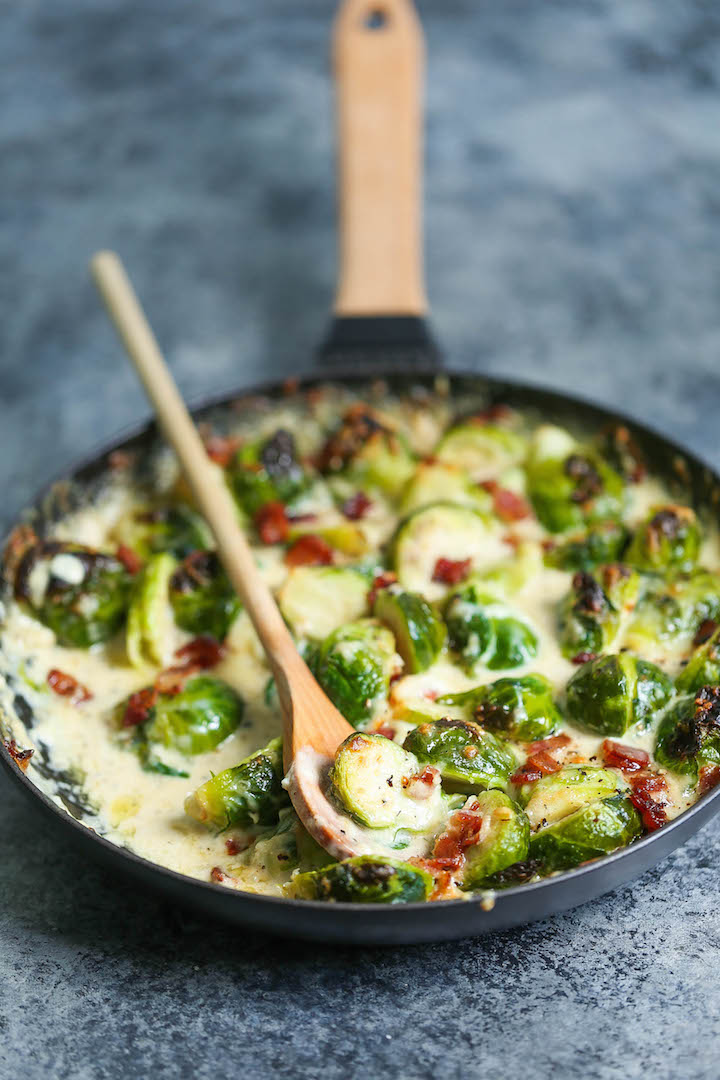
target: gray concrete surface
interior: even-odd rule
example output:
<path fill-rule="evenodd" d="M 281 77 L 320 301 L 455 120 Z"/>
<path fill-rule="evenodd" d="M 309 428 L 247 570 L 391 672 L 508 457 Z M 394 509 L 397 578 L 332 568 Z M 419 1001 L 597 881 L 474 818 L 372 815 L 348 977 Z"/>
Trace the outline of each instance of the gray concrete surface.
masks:
<path fill-rule="evenodd" d="M 273 371 L 286 374 L 303 367 L 324 326 L 334 278 L 334 202 L 327 0 L 14 0 L 0 0 L 0 467 L 3 519 L 8 520 L 46 476 L 147 411 L 87 281 L 86 262 L 94 248 L 112 245 L 125 257 L 185 392 L 195 396 Z M 0 786 L 0 1077 L 49 1078 L 322 1076 L 326 1080 L 468 1076 L 716 1078 L 720 1045 L 720 830 L 713 824 L 657 869 L 626 889 L 565 916 L 484 940 L 401 950 L 332 950 L 247 936 L 179 914 L 57 847 L 4 782 Z M 720 9 L 710 0 L 427 0 L 420 4 L 429 44 L 427 207 L 428 277 L 437 333 L 451 357 L 575 391 L 630 410 L 720 463 L 717 416 L 720 405 Z"/>

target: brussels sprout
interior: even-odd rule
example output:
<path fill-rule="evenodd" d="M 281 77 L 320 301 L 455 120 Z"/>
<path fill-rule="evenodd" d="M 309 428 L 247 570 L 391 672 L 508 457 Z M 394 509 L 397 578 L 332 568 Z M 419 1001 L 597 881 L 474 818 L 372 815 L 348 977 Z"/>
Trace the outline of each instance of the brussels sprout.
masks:
<path fill-rule="evenodd" d="M 154 751 L 164 749 L 175 750 L 185 755 L 192 755 L 212 750 L 227 738 L 240 724 L 245 705 L 235 690 L 219 679 L 205 675 L 197 675 L 189 678 L 178 693 L 162 693 L 150 688 L 145 692 L 149 700 L 144 721 L 137 734 L 139 751 L 143 756 L 148 746 Z"/>
<path fill-rule="evenodd" d="M 302 899 L 357 903 L 408 903 L 428 900 L 433 887 L 433 879 L 427 871 L 403 862 L 369 855 L 357 856 L 321 869 L 296 875 L 292 880 L 289 890 L 295 897 Z"/>
<path fill-rule="evenodd" d="M 471 481 L 466 471 L 454 464 L 434 462 L 419 464 L 404 491 L 400 505 L 400 512 L 404 517 L 421 508 L 441 502 L 465 505 L 482 512 L 491 513 L 493 505 L 490 494 Z"/>
<path fill-rule="evenodd" d="M 636 722 L 646 727 L 656 714 L 669 700 L 672 694 L 672 680 L 655 665 L 626 653 L 601 656 L 582 665 L 569 682 L 567 688 L 567 711 L 572 722 L 582 730 L 606 736 L 621 736 Z"/>
<path fill-rule="evenodd" d="M 624 620 L 623 616 L 634 608 L 640 591 L 640 578 L 638 574 L 619 564 L 613 564 L 601 568 L 593 575 L 585 571 L 578 571 L 573 578 L 571 591 L 559 607 L 559 638 L 563 654 L 571 659 L 582 653 L 598 654 L 610 647 L 616 640 Z"/>
<path fill-rule="evenodd" d="M 524 588 L 542 568 L 542 564 L 539 546 L 534 543 L 521 543 L 517 547 L 512 558 L 503 560 L 486 570 L 475 572 L 466 584 L 476 584 L 481 591 L 503 599 L 507 599 Z"/>
<path fill-rule="evenodd" d="M 215 551 L 201 551 L 190 554 L 171 576 L 169 584 L 169 596 L 176 624 L 182 629 L 194 635 L 209 635 L 221 641 L 225 638 L 233 621 L 241 609 L 241 604 Z"/>
<path fill-rule="evenodd" d="M 356 569 L 324 566 L 311 567 L 298 567 L 291 570 L 278 594 L 278 601 L 283 615 L 296 635 L 312 639 L 322 639 L 344 624 L 365 614 L 367 610 L 369 585 L 367 577 Z"/>
<path fill-rule="evenodd" d="M 172 640 L 173 617 L 168 594 L 170 581 L 177 567 L 177 560 L 168 553 L 152 556 L 136 580 L 132 595 L 126 630 L 126 652 L 131 664 L 140 668 L 149 662 L 163 665 L 167 659 Z"/>
<path fill-rule="evenodd" d="M 405 664 L 406 671 L 410 673 L 422 672 L 433 664 L 441 650 L 446 638 L 445 626 L 435 608 L 425 600 L 422 595 L 403 591 L 399 586 L 392 585 L 378 591 L 373 607 L 373 614 L 393 632 L 397 650 Z"/>
<path fill-rule="evenodd" d="M 720 576 L 703 569 L 697 569 L 689 573 L 674 575 L 669 581 L 651 580 L 640 599 L 626 630 L 624 639 L 627 646 L 639 652 L 656 649 L 659 642 L 676 640 L 687 636 L 692 637 L 702 621 L 720 618 Z"/>
<path fill-rule="evenodd" d="M 347 738 L 338 749 L 331 775 L 333 792 L 347 812 L 362 824 L 374 829 L 401 828 L 414 832 L 423 832 L 443 819 L 449 804 L 441 789 L 439 772 L 423 766 L 415 756 L 381 735 L 356 733 Z"/>
<path fill-rule="evenodd" d="M 591 571 L 600 565 L 618 562 L 629 538 L 629 531 L 621 522 L 610 520 L 598 523 L 583 533 L 571 537 L 546 553 L 544 562 L 548 567 L 570 571 Z"/>
<path fill-rule="evenodd" d="M 128 545 L 144 559 L 159 553 L 168 553 L 181 560 L 193 551 L 209 548 L 212 544 L 212 535 L 204 519 L 186 503 L 177 504 L 138 512 L 128 518 L 123 519 L 115 531 L 119 541 Z"/>
<path fill-rule="evenodd" d="M 624 485 L 621 477 L 593 450 L 580 446 L 565 430 L 544 424 L 533 434 L 527 468 L 528 492 L 541 523 L 551 532 L 556 533 L 580 528 L 589 523 L 618 517 L 622 510 Z"/>
<path fill-rule="evenodd" d="M 540 861 L 545 872 L 566 870 L 624 847 L 642 834 L 641 817 L 629 799 L 621 794 L 589 804 L 531 836 L 529 850 L 530 856 Z"/>
<path fill-rule="evenodd" d="M 642 570 L 665 572 L 669 570 L 690 571 L 698 561 L 701 543 L 701 535 L 695 513 L 689 507 L 669 505 L 653 508 L 644 523 L 638 527 L 625 555 L 626 562 Z"/>
<path fill-rule="evenodd" d="M 463 814 L 474 813 L 479 817 L 480 821 L 476 842 L 464 848 L 465 866 L 463 875 L 462 888 L 466 890 L 492 886 L 492 876 L 525 859 L 529 849 L 530 826 L 526 813 L 503 791 L 492 790 L 480 793 L 473 800 L 469 808 L 459 812 Z M 452 828 L 452 817 L 449 824 Z"/>
<path fill-rule="evenodd" d="M 443 779 L 472 787 L 501 787 L 506 784 L 517 763 L 514 753 L 500 740 L 474 723 L 456 719 L 442 719 L 421 724 L 409 732 L 403 744 L 403 748 L 414 755 L 422 763 L 429 763 L 438 769 Z"/>
<path fill-rule="evenodd" d="M 625 425 L 611 425 L 602 432 L 598 441 L 600 451 L 611 467 L 628 483 L 639 483 L 645 476 L 647 471 L 643 458 L 642 451 Z"/>
<path fill-rule="evenodd" d="M 370 719 L 380 703 L 387 696 L 390 678 L 395 666 L 395 647 L 393 635 L 375 620 L 361 619 L 338 628 L 324 640 L 311 660 L 310 665 L 316 678 L 326 693 L 346 719 L 356 727 Z"/>
<path fill-rule="evenodd" d="M 25 552 L 18 566 L 15 582 L 15 594 L 19 600 L 26 603 L 34 615 L 54 632 L 59 644 L 70 647 L 86 648 L 109 639 L 119 630 L 125 619 L 130 600 L 133 579 L 119 560 L 81 545 L 54 541 L 39 541 Z"/>
<path fill-rule="evenodd" d="M 238 451 L 227 473 L 228 482 L 238 504 L 252 518 L 262 506 L 270 502 L 278 501 L 287 504 L 300 495 L 309 484 L 309 479 L 297 460 L 294 436 L 284 429 L 278 429 L 271 437 L 263 441 L 247 444 Z"/>
<path fill-rule="evenodd" d="M 539 644 L 537 637 L 529 625 L 513 615 L 507 607 L 491 594 L 484 593 L 475 585 L 471 583 L 450 596 L 444 611 L 450 647 L 456 652 L 463 667 L 470 674 L 481 664 L 492 670 L 512 668 L 528 662 L 537 655 Z"/>
<path fill-rule="evenodd" d="M 222 830 L 232 827 L 268 826 L 277 823 L 279 811 L 290 803 L 288 797 L 282 786 L 283 773 L 282 740 L 278 738 L 273 740 L 264 748 L 235 766 L 214 775 L 185 800 L 185 811 L 189 816 L 202 823 Z"/>
<path fill-rule="evenodd" d="M 655 757 L 659 763 L 672 771 L 697 777 L 701 768 L 710 765 L 720 765 L 720 687 L 708 685 L 682 697 L 664 715 L 658 727 L 655 751 Z"/>
<path fill-rule="evenodd" d="M 677 677 L 675 681 L 676 690 L 680 693 L 693 693 L 705 686 L 720 685 L 720 627 L 712 633 L 708 640 L 694 651 L 686 666 Z"/>
<path fill-rule="evenodd" d="M 489 566 L 507 554 L 500 538 L 485 518 L 470 507 L 443 502 L 419 509 L 399 525 L 391 546 L 398 580 L 403 587 L 431 598 L 443 594 L 445 588 L 433 582 L 434 570 L 439 559 L 456 560 L 471 560 L 474 570 Z"/>
<path fill-rule="evenodd" d="M 472 709 L 475 720 L 483 727 L 500 735 L 519 742 L 531 742 L 546 738 L 562 724 L 562 716 L 552 699 L 553 686 L 545 676 L 537 674 L 529 674 L 521 677 L 504 677 L 488 685 L 458 694 L 445 695 L 437 699 L 438 704 L 467 705 Z"/>
<path fill-rule="evenodd" d="M 434 456 L 438 461 L 465 468 L 475 480 L 482 480 L 495 476 L 501 471 L 519 463 L 524 459 L 527 448 L 527 438 L 510 427 L 492 423 L 469 420 L 453 427 L 445 434 L 435 451 Z"/>
<path fill-rule="evenodd" d="M 331 434 L 320 455 L 319 464 L 324 473 L 340 473 L 362 487 L 375 488 L 392 497 L 398 496 L 415 470 L 415 460 L 404 437 L 390 428 L 380 416 L 365 405 L 357 404 L 347 410 L 339 427 Z"/>
<path fill-rule="evenodd" d="M 521 785 L 517 794 L 519 804 L 523 806 L 533 829 L 560 821 L 588 804 L 616 795 L 623 782 L 617 773 L 600 767 L 583 765 L 579 766 L 567 766 L 556 772 L 543 777 L 538 781 Z"/>
<path fill-rule="evenodd" d="M 249 870 L 255 870 L 263 877 L 284 888 L 291 873 L 299 864 L 297 817 L 290 806 L 280 810 L 276 824 L 269 829 L 263 830 L 250 845 L 237 856 L 237 863 L 228 868 L 230 875 L 238 875 Z M 326 852 L 325 861 L 328 857 Z"/>

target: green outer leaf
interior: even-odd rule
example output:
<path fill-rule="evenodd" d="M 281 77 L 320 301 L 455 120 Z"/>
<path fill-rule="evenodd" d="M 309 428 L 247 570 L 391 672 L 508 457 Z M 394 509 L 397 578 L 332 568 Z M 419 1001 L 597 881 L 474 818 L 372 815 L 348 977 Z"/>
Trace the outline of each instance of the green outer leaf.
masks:
<path fill-rule="evenodd" d="M 436 609 L 421 594 L 405 592 L 394 586 L 378 591 L 373 608 L 373 614 L 393 632 L 397 650 L 404 661 L 407 673 L 421 673 L 433 664 L 440 652 L 445 641 L 446 629 Z"/>
<path fill-rule="evenodd" d="M 433 887 L 433 878 L 424 870 L 399 861 L 368 855 L 356 857 L 316 870 L 297 875 L 293 878 L 290 889 L 293 895 L 301 899 L 359 903 L 380 903 L 389 904 L 419 902 L 428 899 Z"/>
<path fill-rule="evenodd" d="M 168 644 L 172 631 L 172 613 L 168 593 L 170 580 L 178 565 L 176 558 L 166 552 L 153 557 L 139 575 L 134 588 L 129 609 L 126 636 L 126 649 L 128 658 L 133 666 L 141 667 L 150 662 L 161 665 L 165 662 Z"/>
<path fill-rule="evenodd" d="M 523 676 L 501 678 L 490 684 L 461 693 L 445 695 L 437 699 L 438 704 L 458 705 L 468 707 L 480 725 L 500 736 L 520 742 L 530 742 L 545 738 L 562 725 L 562 715 L 552 699 L 553 689 L 549 680 L 543 675 L 533 673 Z"/>
<path fill-rule="evenodd" d="M 626 796 L 618 795 L 591 803 L 556 823 L 548 826 L 530 837 L 529 856 L 540 860 L 546 873 L 556 871 L 571 869 L 588 860 L 598 858 L 628 844 L 642 834 L 642 823 L 638 812 Z"/>
<path fill-rule="evenodd" d="M 175 695 L 160 695 L 144 728 L 144 734 L 149 743 L 191 755 L 212 750 L 227 738 L 239 725 L 243 717 L 244 703 L 235 690 L 219 679 L 206 675 L 197 675 L 188 680 L 183 690 Z"/>
<path fill-rule="evenodd" d="M 649 724 L 652 718 L 668 701 L 672 693 L 672 681 L 654 664 L 637 659 L 627 652 L 615 655 L 601 656 L 582 665 L 567 684 L 567 712 L 573 723 L 582 730 L 606 736 L 621 736 L 635 723 Z"/>
<path fill-rule="evenodd" d="M 221 830 L 236 826 L 245 828 L 255 825 L 268 826 L 276 823 L 281 809 L 289 804 L 289 798 L 283 787 L 282 738 L 276 738 L 265 747 L 236 765 L 213 776 L 186 799 L 185 810 L 193 818 Z"/>
<path fill-rule="evenodd" d="M 489 732 L 484 731 L 476 724 L 461 720 L 442 719 L 420 725 L 409 732 L 402 747 L 411 753 L 422 763 L 429 763 L 438 769 L 444 779 L 473 787 L 503 787 L 518 764 L 514 754 L 508 746 Z"/>
<path fill-rule="evenodd" d="M 466 890 L 479 888 L 488 884 L 490 876 L 528 858 L 530 827 L 526 814 L 506 793 L 496 790 L 481 792 L 475 799 L 480 805 L 480 814 L 484 817 L 490 815 L 489 831 L 483 834 L 483 842 L 465 849 L 465 865 L 462 888 Z"/>

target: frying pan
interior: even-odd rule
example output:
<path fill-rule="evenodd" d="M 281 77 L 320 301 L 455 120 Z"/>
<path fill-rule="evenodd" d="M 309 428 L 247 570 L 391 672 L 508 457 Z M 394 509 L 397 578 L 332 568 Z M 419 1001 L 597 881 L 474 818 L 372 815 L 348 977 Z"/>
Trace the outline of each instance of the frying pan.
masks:
<path fill-rule="evenodd" d="M 672 488 L 681 483 L 699 511 L 714 516 L 720 497 L 720 475 L 693 454 L 633 420 L 574 397 L 506 380 L 490 379 L 450 367 L 438 354 L 426 325 L 420 242 L 420 87 L 422 68 L 422 35 L 409 0 L 345 0 L 336 24 L 335 51 L 339 98 L 340 183 L 340 277 L 333 325 L 314 369 L 299 381 L 299 392 L 331 379 L 357 388 L 380 375 L 397 390 L 431 384 L 440 372 L 448 377 L 454 392 L 480 394 L 490 403 L 499 402 L 540 413 L 545 419 L 591 430 L 619 421 L 628 427 L 657 474 Z M 477 899 L 391 906 L 297 901 L 238 892 L 215 883 L 193 879 L 144 859 L 93 832 L 93 817 L 71 777 L 56 772 L 39 746 L 29 774 L 21 772 L 4 746 L 0 746 L 0 761 L 9 778 L 36 809 L 65 838 L 114 873 L 120 873 L 182 905 L 244 927 L 305 939 L 339 943 L 396 944 L 456 939 L 523 924 L 589 901 L 641 874 L 684 842 L 720 809 L 720 787 L 713 790 L 668 825 L 617 853 L 557 876 L 502 891 L 491 901 Z M 41 534 L 71 509 L 90 502 L 106 480 L 111 455 L 122 450 L 142 458 L 152 454 L 160 436 L 152 424 L 117 439 L 43 490 L 21 516 Z M 277 383 L 247 388 L 194 409 L 196 419 L 222 423 L 238 397 L 250 394 L 276 398 L 288 391 Z M 12 709 L 0 716 L 4 737 L 12 736 L 21 721 L 32 735 L 33 712 L 18 691 Z"/>

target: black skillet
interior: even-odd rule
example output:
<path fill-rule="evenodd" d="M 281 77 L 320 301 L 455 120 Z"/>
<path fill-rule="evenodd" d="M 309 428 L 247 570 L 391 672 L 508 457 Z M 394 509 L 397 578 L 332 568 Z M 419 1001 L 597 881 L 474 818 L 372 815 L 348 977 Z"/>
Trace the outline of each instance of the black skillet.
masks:
<path fill-rule="evenodd" d="M 442 363 L 427 331 L 420 261 L 420 89 L 422 62 L 422 35 L 409 0 L 345 0 L 336 25 L 335 49 L 339 96 L 341 220 L 341 272 L 334 324 L 315 371 L 301 381 L 298 392 L 328 378 L 351 385 L 381 374 L 397 389 L 430 384 L 439 372 L 448 375 L 454 392 L 482 393 L 488 400 L 536 410 L 545 418 L 592 431 L 619 420 L 630 429 L 653 468 L 671 486 L 681 483 L 699 510 L 714 516 L 720 495 L 720 476 L 696 457 L 641 425 L 578 399 L 534 387 L 458 372 Z M 526 923 L 591 900 L 641 874 L 683 842 L 720 810 L 720 787 L 713 790 L 668 825 L 615 854 L 560 875 L 497 893 L 493 904 L 476 900 L 390 906 L 293 901 L 233 891 L 219 884 L 193 879 L 150 862 L 92 832 L 93 814 L 69 776 L 55 773 L 39 746 L 27 776 L 2 745 L 0 761 L 9 777 L 59 832 L 113 872 L 119 872 L 181 904 L 238 925 L 294 937 L 339 943 L 396 944 L 453 939 Z M 108 473 L 110 456 L 121 449 L 146 457 L 159 438 L 153 424 L 109 446 L 44 491 L 21 517 L 42 533 L 70 509 L 92 500 Z M 4 737 L 11 736 L 18 717 L 32 734 L 33 713 L 18 691 L 11 714 L 0 716 Z M 197 419 L 229 413 L 237 394 L 194 410 Z M 273 384 L 242 391 L 273 399 L 287 391 Z M 39 774 L 45 792 L 32 781 Z"/>

